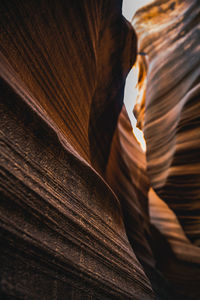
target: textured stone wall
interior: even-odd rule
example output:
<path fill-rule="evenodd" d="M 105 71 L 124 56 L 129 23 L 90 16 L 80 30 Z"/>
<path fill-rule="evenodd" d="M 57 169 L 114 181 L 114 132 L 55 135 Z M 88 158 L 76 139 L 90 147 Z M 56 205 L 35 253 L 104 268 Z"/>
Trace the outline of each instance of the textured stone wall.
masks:
<path fill-rule="evenodd" d="M 165 238 L 170 249 L 165 255 L 165 259 L 157 249 L 156 258 L 160 270 L 184 297 L 189 297 L 199 300 L 200 294 L 199 284 L 200 280 L 200 252 L 199 245 L 200 223 L 200 157 L 199 153 L 200 139 L 200 101 L 200 10 L 199 1 L 180 1 L 156 1 L 147 7 L 139 11 L 133 21 L 139 39 L 139 51 L 146 53 L 140 60 L 140 64 L 146 79 L 146 85 L 145 100 L 137 107 L 138 123 L 142 125 L 147 145 L 147 170 L 151 188 L 149 192 L 151 221 Z M 141 75 L 141 81 L 145 79 Z M 164 246 L 162 251 L 168 247 Z"/>
<path fill-rule="evenodd" d="M 0 263 L 1 274 L 0 281 L 0 299 L 154 299 L 154 293 L 141 265 L 137 259 L 127 237 L 124 225 L 122 212 L 119 200 L 103 178 L 108 159 L 113 134 L 122 105 L 124 81 L 128 71 L 136 58 L 136 36 L 132 28 L 121 15 L 121 1 L 95 1 L 91 0 L 83 1 L 0 1 L 0 64 L 1 110 L 0 114 L 1 150 L 1 173 L 0 230 L 1 240 Z"/>
<path fill-rule="evenodd" d="M 200 10 L 198 0 L 177 1 L 165 0 L 155 2 L 137 13 L 133 21 L 138 38 L 138 51 L 145 55 L 138 57 L 140 100 L 134 110 L 138 120 L 138 126 L 143 129 L 147 144 L 147 154 L 143 152 L 135 138 L 123 102 L 124 83 L 128 72 L 136 59 L 137 40 L 134 28 L 121 16 L 121 0 L 75 0 L 71 2 L 62 0 L 38 0 L 34 1 L 18 0 L 1 0 L 0 5 L 0 134 L 1 138 L 0 199 L 0 234 L 1 238 L 0 257 L 0 299 L 158 299 L 162 300 L 181 299 L 200 299 L 199 200 L 199 147 L 200 143 L 199 126 L 199 20 Z"/>

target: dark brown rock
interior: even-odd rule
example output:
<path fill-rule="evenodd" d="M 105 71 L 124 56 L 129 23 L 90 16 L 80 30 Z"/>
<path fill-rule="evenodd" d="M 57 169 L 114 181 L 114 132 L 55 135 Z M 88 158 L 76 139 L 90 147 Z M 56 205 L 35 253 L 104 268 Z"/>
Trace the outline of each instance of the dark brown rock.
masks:
<path fill-rule="evenodd" d="M 27 1 L 0 1 L 0 25 L 1 35 L 0 42 L 1 110 L 0 114 L 1 142 L 1 177 L 0 229 L 1 241 L 0 262 L 1 266 L 0 291 L 1 299 L 153 299 L 154 295 L 150 284 L 126 236 L 120 202 L 100 174 L 104 173 L 117 120 L 122 104 L 124 80 L 129 69 L 134 61 L 136 52 L 136 37 L 133 30 L 121 15 L 121 1 Z"/>
<path fill-rule="evenodd" d="M 160 269 L 184 299 L 188 297 L 199 300 L 200 294 L 200 252 L 199 248 L 200 220 L 200 158 L 199 154 L 200 136 L 200 120 L 199 116 L 200 110 L 199 102 L 200 94 L 200 77 L 199 58 L 200 36 L 199 32 L 200 10 L 199 1 L 155 1 L 150 5 L 137 13 L 134 22 L 139 41 L 139 51 L 147 53 L 142 58 L 142 68 L 145 68 L 147 86 L 145 101 L 138 110 L 139 121 L 143 126 L 147 147 L 147 169 L 151 186 L 150 201 L 151 221 L 156 227 L 166 240 L 171 249 L 171 254 L 167 251 L 162 258 L 160 254 L 164 249 L 156 252 L 157 260 Z M 158 241 L 154 240 L 155 248 Z"/>

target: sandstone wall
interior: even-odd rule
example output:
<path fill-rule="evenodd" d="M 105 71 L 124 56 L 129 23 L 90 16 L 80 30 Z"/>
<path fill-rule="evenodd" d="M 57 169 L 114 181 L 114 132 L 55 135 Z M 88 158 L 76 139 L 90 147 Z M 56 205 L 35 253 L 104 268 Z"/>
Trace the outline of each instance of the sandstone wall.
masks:
<path fill-rule="evenodd" d="M 154 299 L 151 286 L 127 239 L 119 200 L 102 177 L 107 163 L 112 139 L 119 113 L 122 107 L 124 82 L 127 73 L 136 58 L 136 37 L 132 28 L 121 15 L 121 1 L 112 0 L 100 1 L 89 0 L 85 1 L 27 1 L 0 1 L 0 34 L 1 118 L 1 177 L 0 227 L 1 241 L 0 262 L 1 266 L 0 291 L 1 299 Z"/>

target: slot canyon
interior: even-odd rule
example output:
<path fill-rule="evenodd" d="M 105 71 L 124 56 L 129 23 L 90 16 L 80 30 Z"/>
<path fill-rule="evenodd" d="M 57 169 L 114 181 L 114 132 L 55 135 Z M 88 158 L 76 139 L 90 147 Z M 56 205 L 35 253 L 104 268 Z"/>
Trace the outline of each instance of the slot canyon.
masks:
<path fill-rule="evenodd" d="M 0 300 L 7 300 L 55 300 L 75 299 L 102 300 L 119 299 L 200 300 L 200 4 L 199 0 L 158 0 L 150 1 L 133 13 L 128 7 L 129 21 L 122 14 L 122 0 L 0 0 L 0 163 Z M 130 91 L 125 90 L 126 78 L 131 70 L 134 78 L 130 77 Z M 138 129 L 132 127 L 132 116 Z M 129 99 L 125 106 L 125 98 L 128 94 Z M 135 130 L 140 133 L 140 141 Z"/>

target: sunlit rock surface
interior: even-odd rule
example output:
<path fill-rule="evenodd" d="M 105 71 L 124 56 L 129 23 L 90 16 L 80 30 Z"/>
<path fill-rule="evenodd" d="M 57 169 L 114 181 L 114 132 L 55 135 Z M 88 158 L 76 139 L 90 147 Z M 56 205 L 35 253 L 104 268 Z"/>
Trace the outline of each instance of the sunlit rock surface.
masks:
<path fill-rule="evenodd" d="M 0 263 L 1 274 L 0 281 L 0 299 L 155 299 L 152 287 L 127 238 L 120 202 L 103 178 L 107 164 L 111 142 L 123 101 L 124 79 L 135 60 L 136 52 L 136 37 L 133 29 L 121 15 L 121 1 L 112 0 L 95 1 L 91 0 L 83 1 L 0 1 L 0 38 L 1 114 L 0 118 L 1 140 L 1 173 L 0 230 L 1 240 Z"/>
<path fill-rule="evenodd" d="M 156 270 L 156 262 L 153 255 L 150 240 L 152 239 L 151 228 L 148 205 L 148 200 L 149 180 L 146 171 L 146 162 L 145 155 L 135 137 L 126 111 L 124 107 L 120 115 L 117 128 L 114 135 L 109 159 L 107 167 L 106 178 L 109 184 L 117 195 L 120 201 L 122 209 L 124 222 L 128 238 L 138 259 L 142 265 L 151 282 L 153 288 L 159 300 L 160 299 L 169 299 L 168 296 L 173 294 L 166 285 L 166 282 Z"/>
<path fill-rule="evenodd" d="M 143 152 L 134 135 L 123 104 L 124 82 L 128 72 L 135 61 L 137 49 L 135 32 L 129 23 L 121 16 L 121 0 L 47 1 L 4 0 L 0 2 L 0 69 L 1 105 L 0 118 L 1 152 L 0 184 L 1 188 L 0 221 L 1 248 L 0 253 L 0 299 L 148 299 L 173 300 L 200 299 L 199 204 L 200 185 L 199 162 L 199 23 L 199 1 L 159 1 L 138 12 L 133 22 L 138 35 L 139 51 L 142 55 L 138 58 L 140 99 L 134 110 L 140 128 L 144 130 L 148 152 Z"/>
<path fill-rule="evenodd" d="M 123 108 L 119 118 L 118 125 L 113 140 L 107 170 L 107 180 L 109 184 L 118 196 L 119 197 L 124 215 L 124 220 L 126 227 L 128 237 L 138 257 L 143 261 L 152 266 L 155 266 L 155 264 L 151 250 L 147 241 L 147 237 L 150 236 L 149 227 L 148 193 L 149 187 L 149 180 L 146 171 L 146 164 L 145 155 L 135 137 L 133 134 L 131 125 L 125 108 Z"/>
<path fill-rule="evenodd" d="M 1 73 L 24 98 L 27 103 L 34 107 L 57 133 L 64 144 L 70 144 L 83 159 L 103 170 L 108 157 L 110 143 L 117 119 L 122 106 L 124 81 L 128 71 L 135 60 L 136 50 L 136 37 L 131 26 L 121 15 L 121 1 L 112 1 L 100 2 L 87 0 L 82 2 L 77 0 L 70 4 L 63 1 L 54 1 L 49 5 L 47 1 L 41 2 L 31 1 L 31 5 L 26 1 L 1 1 Z"/>
<path fill-rule="evenodd" d="M 160 234 L 156 228 L 156 222 L 151 221 L 152 213 L 149 216 L 149 204 L 148 202 L 150 186 L 146 168 L 146 160 L 145 153 L 133 133 L 132 127 L 125 108 L 123 106 L 118 122 L 113 139 L 106 174 L 106 180 L 118 196 L 121 204 L 123 215 L 123 219 L 129 241 L 135 253 L 151 283 L 153 289 L 156 295 L 157 299 L 182 299 L 177 288 L 176 290 L 173 285 L 169 284 L 167 280 L 160 271 L 158 267 L 158 262 L 157 253 L 163 253 L 160 256 L 162 262 L 165 255 L 172 255 L 168 244 L 167 245 L 163 238 L 162 231 Z M 150 203 L 152 204 L 152 198 Z"/>
<path fill-rule="evenodd" d="M 147 146 L 147 169 L 151 187 L 150 196 L 150 211 L 152 222 L 167 239 L 172 251 L 171 255 L 166 256 L 165 263 L 158 252 L 157 257 L 160 264 L 160 269 L 180 293 L 195 299 L 200 299 L 200 242 L 200 145 L 200 34 L 200 10 L 199 1 L 188 0 L 184 1 L 157 1 L 138 12 L 133 22 L 135 26 L 139 41 L 139 50 L 145 54 L 140 65 L 146 72 L 146 93 L 145 102 L 141 103 L 141 108 L 137 107 L 138 121 L 143 128 Z"/>

